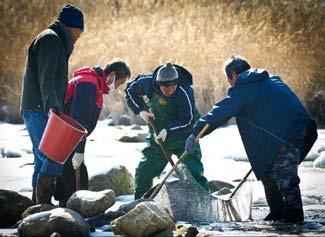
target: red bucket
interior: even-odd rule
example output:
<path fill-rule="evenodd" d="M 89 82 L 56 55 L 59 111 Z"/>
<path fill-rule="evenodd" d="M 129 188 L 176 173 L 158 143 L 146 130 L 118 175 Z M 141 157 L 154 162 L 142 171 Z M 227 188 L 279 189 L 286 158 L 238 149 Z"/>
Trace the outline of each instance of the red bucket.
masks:
<path fill-rule="evenodd" d="M 49 158 L 58 163 L 64 164 L 67 159 L 72 152 L 79 143 L 83 137 L 87 135 L 87 130 L 80 124 L 69 116 L 62 113 L 57 114 L 51 110 L 50 112 L 48 121 L 44 132 L 39 146 L 39 150 L 43 153 Z"/>

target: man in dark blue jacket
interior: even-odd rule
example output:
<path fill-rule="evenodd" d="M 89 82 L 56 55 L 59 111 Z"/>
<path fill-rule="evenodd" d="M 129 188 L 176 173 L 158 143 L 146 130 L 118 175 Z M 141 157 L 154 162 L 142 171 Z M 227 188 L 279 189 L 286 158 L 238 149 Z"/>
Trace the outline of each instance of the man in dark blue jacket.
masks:
<path fill-rule="evenodd" d="M 125 91 L 128 105 L 135 114 L 139 114 L 147 123 L 151 116 L 154 120 L 159 134 L 155 135 L 153 130 L 150 126 L 150 136 L 147 141 L 148 146 L 142 150 L 144 156 L 136 169 L 135 178 L 135 199 L 141 198 L 145 192 L 150 189 L 154 177 L 159 176 L 167 164 L 167 162 L 156 140 L 161 140 L 168 153 L 173 154 L 179 157 L 183 152 L 186 138 L 190 135 L 195 121 L 199 116 L 196 110 L 194 98 L 194 92 L 192 88 L 192 76 L 185 68 L 169 63 L 157 68 L 153 73 L 145 75 L 139 75 L 135 80 L 128 84 Z M 203 166 L 201 162 L 201 153 L 199 145 L 184 162 L 193 176 L 203 188 L 208 189 L 207 180 L 203 175 Z M 143 96 L 148 97 L 148 103 L 145 103 Z"/>
<path fill-rule="evenodd" d="M 251 69 L 249 63 L 243 58 L 239 56 L 233 56 L 225 63 L 225 72 L 231 87 L 228 91 L 227 97 L 214 105 L 211 111 L 200 118 L 194 126 L 193 133 L 187 140 L 185 148 L 190 153 L 195 146 L 194 138 L 207 122 L 210 126 L 204 135 L 208 134 L 235 116 L 237 124 L 245 149 L 253 170 L 258 180 L 262 180 L 264 187 L 267 201 L 270 208 L 270 213 L 264 220 L 278 220 L 283 219 L 289 223 L 303 222 L 304 218 L 299 184 L 300 180 L 298 176 L 298 165 L 305 157 L 317 138 L 317 131 L 315 123 L 297 97 L 285 83 L 277 76 L 270 75 L 266 70 L 258 69 Z"/>

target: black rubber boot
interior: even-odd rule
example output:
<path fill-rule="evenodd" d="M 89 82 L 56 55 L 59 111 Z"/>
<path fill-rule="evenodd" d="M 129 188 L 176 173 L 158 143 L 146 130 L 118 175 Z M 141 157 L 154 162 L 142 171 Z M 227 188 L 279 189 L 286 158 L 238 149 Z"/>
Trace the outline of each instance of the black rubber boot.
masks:
<path fill-rule="evenodd" d="M 36 198 L 36 187 L 34 188 L 33 186 L 32 195 L 32 201 L 35 203 L 37 203 Z"/>
<path fill-rule="evenodd" d="M 296 224 L 300 224 L 304 222 L 304 214 L 303 209 L 296 209 L 290 210 L 286 210 L 284 214 L 284 221 L 287 223 Z"/>
<path fill-rule="evenodd" d="M 56 177 L 52 177 L 39 175 L 37 181 L 36 194 L 36 198 L 37 204 L 47 204 L 54 205 L 51 203 L 51 199 L 54 193 L 55 189 L 55 187 Z"/>
<path fill-rule="evenodd" d="M 279 190 L 276 184 L 275 183 L 271 185 L 268 183 L 270 185 L 265 185 L 263 181 L 265 192 L 266 198 L 270 211 L 270 212 L 264 219 L 264 221 L 277 221 L 282 220 L 284 219 L 283 206 L 283 199 L 282 195 Z"/>

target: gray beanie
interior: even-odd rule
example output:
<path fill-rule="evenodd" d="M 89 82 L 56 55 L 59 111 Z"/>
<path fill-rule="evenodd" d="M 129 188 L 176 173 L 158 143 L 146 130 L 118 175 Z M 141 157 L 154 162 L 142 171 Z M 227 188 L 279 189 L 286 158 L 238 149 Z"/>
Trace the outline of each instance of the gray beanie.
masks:
<path fill-rule="evenodd" d="M 175 67 L 170 63 L 167 63 L 161 67 L 158 71 L 157 73 L 156 82 L 158 86 L 169 86 L 177 84 L 178 80 L 178 73 Z"/>

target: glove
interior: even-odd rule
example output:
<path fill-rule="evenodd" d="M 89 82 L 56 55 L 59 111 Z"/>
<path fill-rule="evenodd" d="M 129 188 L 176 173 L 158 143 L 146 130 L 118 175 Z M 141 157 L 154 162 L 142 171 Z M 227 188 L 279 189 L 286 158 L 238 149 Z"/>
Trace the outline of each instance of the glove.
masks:
<path fill-rule="evenodd" d="M 142 119 L 146 122 L 148 123 L 150 118 L 154 118 L 154 115 L 151 113 L 147 111 L 144 110 L 139 113 L 139 114 Z"/>
<path fill-rule="evenodd" d="M 155 137 L 156 142 L 159 143 L 157 141 L 160 140 L 162 140 L 163 143 L 166 139 L 167 135 L 167 130 L 166 129 L 162 129 L 157 136 L 156 134 Z"/>
<path fill-rule="evenodd" d="M 192 153 L 194 150 L 197 144 L 195 140 L 196 137 L 193 134 L 189 136 L 186 141 L 185 147 L 185 151 L 188 151 L 186 152 Z"/>
<path fill-rule="evenodd" d="M 79 168 L 81 164 L 84 160 L 84 153 L 75 153 L 72 159 L 72 165 L 75 170 Z"/>

